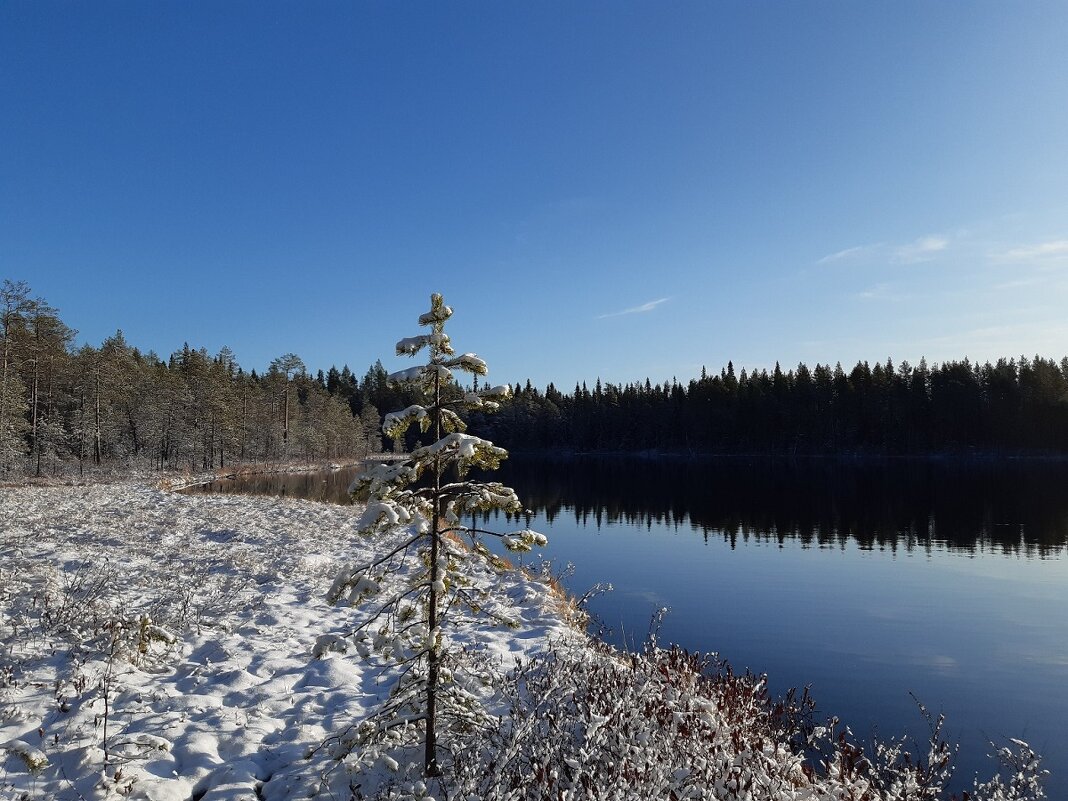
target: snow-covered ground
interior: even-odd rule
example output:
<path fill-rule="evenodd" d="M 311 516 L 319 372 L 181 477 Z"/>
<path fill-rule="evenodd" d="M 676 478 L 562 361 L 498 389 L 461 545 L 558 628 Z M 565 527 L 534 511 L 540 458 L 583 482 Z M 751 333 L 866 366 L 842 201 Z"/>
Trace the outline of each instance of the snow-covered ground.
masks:
<path fill-rule="evenodd" d="M 366 559 L 389 543 L 355 535 L 356 509 L 296 500 L 234 496 L 186 496 L 137 482 L 87 486 L 0 488 L 0 799 L 89 799 L 121 796 L 166 801 L 306 798 L 321 790 L 330 798 L 349 786 L 345 764 L 331 759 L 328 741 L 361 722 L 386 691 L 389 668 L 350 652 L 314 655 L 315 642 L 353 630 L 369 613 L 364 609 L 328 605 L 325 594 L 342 564 Z M 516 573 L 501 575 L 496 593 L 519 628 L 484 626 L 454 633 L 456 642 L 506 669 L 557 641 L 576 641 L 580 635 L 552 610 L 559 602 L 548 585 Z"/>

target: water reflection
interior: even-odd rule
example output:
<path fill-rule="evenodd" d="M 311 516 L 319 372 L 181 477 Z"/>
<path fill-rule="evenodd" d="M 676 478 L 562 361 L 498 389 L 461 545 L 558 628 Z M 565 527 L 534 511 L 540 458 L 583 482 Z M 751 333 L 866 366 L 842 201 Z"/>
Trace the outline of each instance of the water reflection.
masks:
<path fill-rule="evenodd" d="M 185 488 L 184 492 L 190 494 L 213 493 L 259 495 L 290 497 L 346 505 L 351 503 L 347 489 L 361 466 L 357 465 L 332 470 L 295 473 L 259 473 L 239 475 Z"/>
<path fill-rule="evenodd" d="M 517 488 L 526 507 L 552 522 L 562 515 L 572 515 L 577 524 L 597 526 L 619 523 L 652 527 L 694 528 L 708 538 L 721 538 L 734 547 L 741 541 L 843 548 L 851 540 L 863 549 L 913 550 L 934 549 L 1044 557 L 1064 552 L 1068 538 L 1068 464 L 803 460 L 752 459 L 696 462 L 592 458 L 553 460 L 512 458 L 493 477 Z"/>

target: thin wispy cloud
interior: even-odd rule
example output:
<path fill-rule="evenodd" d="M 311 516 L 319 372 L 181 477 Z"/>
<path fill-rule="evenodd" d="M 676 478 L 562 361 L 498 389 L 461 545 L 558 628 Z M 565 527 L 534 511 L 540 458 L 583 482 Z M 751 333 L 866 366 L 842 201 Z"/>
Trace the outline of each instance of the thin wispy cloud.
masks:
<path fill-rule="evenodd" d="M 992 258 L 997 261 L 1022 262 L 1068 258 L 1068 238 L 1012 248 L 1003 252 L 992 254 Z"/>
<path fill-rule="evenodd" d="M 948 249 L 951 241 L 946 237 L 933 235 L 920 238 L 911 243 L 899 246 L 894 251 L 894 260 L 902 263 L 915 263 L 929 260 Z"/>
<path fill-rule="evenodd" d="M 825 264 L 854 259 L 870 253 L 874 252 L 880 248 L 881 244 L 871 244 L 847 248 L 827 255 L 817 260 L 816 264 Z"/>
<path fill-rule="evenodd" d="M 596 319 L 604 319 L 614 317 L 651 312 L 661 305 L 667 302 L 671 298 L 666 297 L 650 301 L 640 305 L 619 311 L 599 315 Z"/>
<path fill-rule="evenodd" d="M 816 264 L 829 264 L 843 262 L 854 262 L 864 260 L 882 260 L 900 264 L 908 264 L 928 261 L 949 249 L 953 240 L 947 235 L 928 235 L 904 244 L 894 245 L 886 243 L 876 243 L 851 247 L 826 255 L 818 260 Z"/>

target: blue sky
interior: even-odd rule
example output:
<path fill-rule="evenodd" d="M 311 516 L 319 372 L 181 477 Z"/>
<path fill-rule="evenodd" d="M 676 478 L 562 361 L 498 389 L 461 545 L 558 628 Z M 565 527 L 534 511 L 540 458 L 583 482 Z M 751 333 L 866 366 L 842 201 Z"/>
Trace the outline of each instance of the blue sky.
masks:
<path fill-rule="evenodd" d="M 347 363 L 360 373 L 377 358 L 393 368 L 392 343 L 412 333 L 434 290 L 454 306 L 453 342 L 486 358 L 496 381 L 574 382 L 689 379 L 708 367 L 881 360 L 1068 354 L 1068 5 L 1062 2 L 450 3 L 60 3 L 5 1 L 0 18 L 0 277 L 27 281 L 91 344 L 122 328 L 132 344 L 166 355 L 186 342 L 215 351 L 228 344 L 248 369 L 293 350 L 314 370 Z"/>

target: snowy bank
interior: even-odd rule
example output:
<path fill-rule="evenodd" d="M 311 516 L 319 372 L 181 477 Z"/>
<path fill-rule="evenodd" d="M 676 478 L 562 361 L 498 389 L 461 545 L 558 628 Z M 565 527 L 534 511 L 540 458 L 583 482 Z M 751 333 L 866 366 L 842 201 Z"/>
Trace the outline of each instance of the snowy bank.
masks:
<path fill-rule="evenodd" d="M 342 563 L 365 560 L 389 541 L 355 536 L 355 509 L 294 500 L 238 496 L 186 496 L 135 483 L 77 487 L 5 488 L 0 498 L 0 798 L 53 799 L 124 797 L 170 801 L 266 798 L 281 801 L 350 785 L 351 781 L 323 744 L 360 723 L 381 699 L 390 667 L 330 649 L 315 657 L 316 642 L 342 642 L 367 611 L 327 605 L 326 593 Z M 544 611 L 557 601 L 547 586 L 517 574 L 505 574 L 499 588 L 519 628 L 484 628 L 457 632 L 457 641 L 503 672 L 555 641 L 578 637 L 560 617 Z"/>

